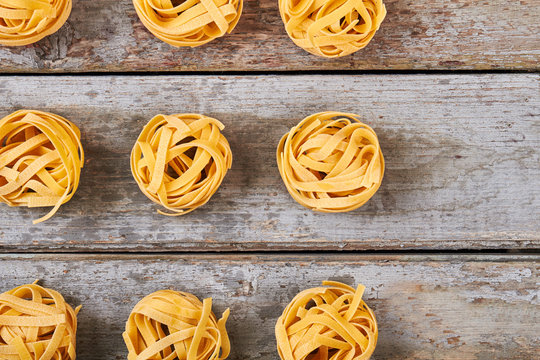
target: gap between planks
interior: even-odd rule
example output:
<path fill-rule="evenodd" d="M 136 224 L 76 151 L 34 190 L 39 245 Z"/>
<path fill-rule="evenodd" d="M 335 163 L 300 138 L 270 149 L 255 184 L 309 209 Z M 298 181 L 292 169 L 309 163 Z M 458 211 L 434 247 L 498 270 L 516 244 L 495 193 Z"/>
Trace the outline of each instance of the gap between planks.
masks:
<path fill-rule="evenodd" d="M 540 262 L 540 253 L 536 252 L 530 253 L 492 253 L 484 251 L 475 253 L 442 253 L 426 253 L 416 252 L 412 253 L 392 252 L 380 254 L 360 252 L 338 253 L 293 253 L 287 252 L 265 253 L 247 253 L 237 252 L 215 253 L 204 252 L 196 253 L 163 253 L 159 254 L 151 253 L 53 253 L 12 253 L 0 254 L 0 260 L 21 260 L 32 259 L 38 261 L 78 261 L 85 260 L 112 261 L 123 260 L 162 261 L 179 260 L 194 261 L 205 260 L 219 262 L 225 261 L 242 262 L 310 261 L 314 263 L 322 263 L 329 264 L 335 262 L 384 262 L 391 261 L 414 262 L 447 262 L 451 261 L 470 262 L 504 262 L 521 261 Z"/>
<path fill-rule="evenodd" d="M 109 76 L 142 77 L 183 76 L 187 77 L 194 76 L 242 76 L 246 77 L 255 76 L 298 76 L 321 75 L 334 76 L 343 75 L 380 75 L 384 76 L 401 75 L 468 75 L 529 74 L 539 74 L 540 70 L 536 69 L 486 69 L 475 70 L 459 69 L 455 70 L 447 69 L 422 70 L 406 69 L 370 70 L 345 69 L 327 70 L 323 69 L 319 70 L 233 70 L 215 71 L 211 70 L 189 71 L 150 71 L 140 72 L 134 71 L 118 72 L 120 71 L 72 72 L 34 73 L 24 72 L 0 73 L 0 78 L 5 77 L 70 77 L 83 77 L 87 76 L 98 77 Z"/>

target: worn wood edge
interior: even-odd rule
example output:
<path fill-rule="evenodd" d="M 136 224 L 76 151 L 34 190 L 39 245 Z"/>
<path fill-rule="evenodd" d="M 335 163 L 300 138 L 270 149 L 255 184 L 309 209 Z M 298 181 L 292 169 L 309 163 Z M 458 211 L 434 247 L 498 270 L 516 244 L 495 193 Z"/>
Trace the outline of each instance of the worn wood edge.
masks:
<path fill-rule="evenodd" d="M 448 240 L 436 238 L 422 238 L 423 245 L 419 247 L 415 240 L 387 239 L 349 239 L 341 240 L 334 245 L 329 245 L 330 239 L 309 239 L 309 242 L 286 243 L 286 250 L 300 253 L 304 251 L 362 251 L 370 250 L 383 251 L 407 251 L 431 248 L 425 244 L 433 243 L 435 248 L 454 251 L 475 249 L 494 250 L 540 250 L 540 237 L 535 233 L 531 233 L 528 237 L 524 237 L 523 233 L 519 233 L 513 238 L 486 239 L 482 238 L 471 238 L 466 241 L 460 240 Z M 224 253 L 232 251 L 259 252 L 272 252 L 284 249 L 284 242 L 260 241 L 250 241 L 225 243 L 204 241 L 183 241 L 179 244 L 148 243 L 144 245 L 123 245 L 103 239 L 93 242 L 87 246 L 79 244 L 75 247 L 71 244 L 80 243 L 80 238 L 67 238 L 62 245 L 49 245 L 45 247 L 38 242 L 33 245 L 12 245 L 0 244 L 0 254 L 24 251 L 36 253 L 46 253 L 54 250 L 60 253 L 99 252 L 103 254 L 112 254 L 120 252 L 131 253 L 162 253 L 187 252 L 196 253 L 202 250 L 220 253 Z M 444 247 L 437 246 L 444 242 Z M 400 246 L 395 246 L 398 241 Z M 471 247 L 471 243 L 477 244 Z M 141 238 L 141 243 L 145 240 Z"/>
<path fill-rule="evenodd" d="M 158 261 L 175 261 L 190 262 L 209 261 L 219 263 L 265 263 L 288 262 L 306 262 L 324 264 L 370 262 L 447 262 L 540 262 L 540 253 L 520 254 L 510 254 L 502 253 L 498 254 L 482 253 L 436 254 L 424 253 L 400 254 L 396 252 L 388 254 L 342 253 L 321 253 L 255 253 L 203 253 L 163 254 L 139 253 L 135 254 L 125 253 L 111 254 L 59 253 L 18 253 L 0 254 L 0 260 L 15 260 L 26 261 L 30 260 L 41 261 L 119 261 L 138 260 L 147 262 Z"/>

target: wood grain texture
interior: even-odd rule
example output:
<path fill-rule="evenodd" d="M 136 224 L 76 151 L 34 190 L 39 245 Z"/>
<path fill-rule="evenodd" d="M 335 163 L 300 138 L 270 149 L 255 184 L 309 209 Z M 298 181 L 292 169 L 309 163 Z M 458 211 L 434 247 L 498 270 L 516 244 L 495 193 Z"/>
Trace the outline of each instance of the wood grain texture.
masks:
<path fill-rule="evenodd" d="M 45 209 L 9 208 L 3 204 L 0 216 L 0 250 L 124 251 L 378 249 L 443 249 L 540 248 L 540 170 L 539 161 L 540 119 L 539 74 L 511 74 L 506 75 L 309 76 L 192 76 L 0 77 L 0 88 L 4 96 L 0 109 L 2 116 L 20 108 L 35 108 L 66 116 L 81 128 L 87 160 L 81 176 L 81 185 L 74 198 L 46 223 L 32 226 L 30 221 L 45 213 Z M 275 150 L 280 137 L 305 116 L 325 109 L 359 113 L 378 133 L 386 162 L 386 173 L 380 190 L 368 203 L 357 211 L 341 214 L 315 213 L 297 204 L 288 194 L 277 170 Z M 233 165 L 220 189 L 205 206 L 186 216 L 170 218 L 156 213 L 157 207 L 140 192 L 129 170 L 129 153 L 142 127 L 156 113 L 200 112 L 221 120 L 226 126 L 224 132 L 233 150 Z"/>
<path fill-rule="evenodd" d="M 269 256 L 154 256 L 6 255 L 0 257 L 0 292 L 42 278 L 42 285 L 59 290 L 72 305 L 83 304 L 79 319 L 77 359 L 126 359 L 126 352 L 121 335 L 131 308 L 144 296 L 156 290 L 167 288 L 191 292 L 201 298 L 212 297 L 215 312 L 219 314 L 228 306 L 232 310 L 227 326 L 232 342 L 231 359 L 278 359 L 274 335 L 275 322 L 288 302 L 301 290 L 320 285 L 321 280 L 332 279 L 355 285 L 362 282 L 367 288 L 364 299 L 374 309 L 380 329 L 378 345 L 372 360 L 387 359 L 460 359 L 534 359 L 540 344 L 539 292 L 537 283 L 540 268 L 537 256 L 400 256 Z"/>
<path fill-rule="evenodd" d="M 199 48 L 191 49 L 176 49 L 158 40 L 147 31 L 138 19 L 130 0 L 75 0 L 72 14 L 66 25 L 57 33 L 33 45 L 19 48 L 0 47 L 0 72 L 169 71 L 282 70 L 424 69 L 508 69 L 531 70 L 539 69 L 540 51 L 539 25 L 540 7 L 537 0 L 508 1 L 504 0 L 477 1 L 469 0 L 448 1 L 444 0 L 386 0 L 388 14 L 380 30 L 368 47 L 351 56 L 336 60 L 329 60 L 310 55 L 294 45 L 285 32 L 278 10 L 278 0 L 249 0 L 245 2 L 245 9 L 237 27 L 232 34 Z"/>

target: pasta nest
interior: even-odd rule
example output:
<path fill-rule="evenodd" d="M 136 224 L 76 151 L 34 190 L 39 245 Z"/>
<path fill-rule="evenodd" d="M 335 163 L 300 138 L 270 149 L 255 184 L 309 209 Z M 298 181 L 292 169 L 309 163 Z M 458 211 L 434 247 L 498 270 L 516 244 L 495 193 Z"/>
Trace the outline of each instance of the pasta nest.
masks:
<path fill-rule="evenodd" d="M 140 19 L 146 28 L 159 39 L 171 45 L 178 47 L 186 46 L 191 47 L 199 46 L 233 31 L 240 18 L 244 0 L 196 0 L 182 1 L 160 0 L 133 0 L 136 11 Z"/>
<path fill-rule="evenodd" d="M 144 360 L 149 359 L 160 360 L 164 359 L 171 360 L 203 360 L 226 359 L 230 351 L 230 345 L 228 336 L 225 326 L 229 313 L 229 308 L 224 312 L 221 319 L 217 320 L 211 309 L 212 305 L 212 299 L 208 298 L 202 302 L 192 294 L 167 290 L 162 290 L 153 293 L 142 299 L 134 308 L 128 319 L 123 337 L 129 352 L 127 360 Z"/>
<path fill-rule="evenodd" d="M 81 170 L 84 162 L 84 154 L 80 139 L 80 131 L 75 125 L 63 117 L 50 113 L 33 110 L 19 110 L 7 116 L 0 120 L 0 201 L 12 206 L 43 207 L 54 206 L 47 215 L 33 222 L 38 223 L 46 220 L 54 215 L 60 206 L 70 200 L 78 188 Z"/>
<path fill-rule="evenodd" d="M 376 134 L 369 126 L 359 121 L 358 115 L 338 112 L 321 112 L 307 117 L 282 137 L 277 149 L 277 161 L 280 174 L 291 196 L 300 204 L 315 211 L 328 212 L 345 212 L 359 208 L 373 196 L 380 186 L 384 173 L 384 160 Z"/>
<path fill-rule="evenodd" d="M 4 360 L 18 360 L 22 359 L 35 360 L 76 360 L 76 340 L 77 320 L 76 316 L 81 307 L 74 309 L 66 303 L 62 295 L 53 290 L 41 287 L 35 283 L 15 288 L 0 295 L 0 358 Z"/>
<path fill-rule="evenodd" d="M 364 48 L 370 42 L 386 15 L 386 8 L 381 0 L 309 0 L 305 1 L 289 0 L 279 0 L 279 10 L 287 32 L 289 36 L 296 45 L 313 54 L 330 58 L 345 56 Z"/>
<path fill-rule="evenodd" d="M 49 35 L 54 33 L 61 28 L 68 18 L 71 12 L 72 6 L 72 0 L 0 0 L 0 44 L 11 46 L 20 46 L 34 43 Z"/>
<path fill-rule="evenodd" d="M 219 187 L 227 171 L 232 165 L 232 154 L 228 141 L 220 132 L 225 126 L 216 119 L 196 114 L 176 114 L 174 115 L 157 115 L 144 127 L 131 153 L 131 167 L 132 173 L 142 192 L 150 199 L 168 209 L 172 213 L 167 213 L 157 210 L 161 214 L 174 216 L 188 213 L 207 202 Z"/>
<path fill-rule="evenodd" d="M 275 329 L 278 351 L 282 360 L 318 359 L 320 360 L 337 359 L 365 360 L 369 359 L 376 347 L 378 331 L 375 315 L 362 299 L 365 287 L 360 285 L 355 289 L 342 283 L 326 281 L 323 286 L 302 291 L 290 303 L 278 319 Z"/>

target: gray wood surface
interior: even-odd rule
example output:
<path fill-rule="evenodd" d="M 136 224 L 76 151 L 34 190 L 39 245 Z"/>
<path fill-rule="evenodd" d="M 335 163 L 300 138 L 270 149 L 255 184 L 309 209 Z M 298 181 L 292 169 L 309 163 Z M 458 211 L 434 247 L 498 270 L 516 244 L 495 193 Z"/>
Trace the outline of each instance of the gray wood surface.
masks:
<path fill-rule="evenodd" d="M 81 128 L 86 159 L 78 192 L 49 222 L 32 225 L 47 209 L 10 208 L 0 203 L 0 292 L 42 278 L 42 285 L 61 291 L 71 305 L 84 305 L 79 317 L 77 360 L 121 360 L 127 355 L 121 334 L 131 309 L 146 294 L 166 288 L 192 292 L 201 298 L 213 296 L 215 313 L 231 308 L 228 328 L 233 348 L 229 360 L 278 359 L 274 335 L 275 320 L 297 292 L 328 279 L 367 285 L 365 300 L 375 311 L 380 329 L 379 344 L 372 359 L 465 360 L 534 359 L 540 350 L 539 255 L 528 251 L 540 249 L 540 5 L 538 0 L 504 1 L 386 0 L 388 16 L 369 46 L 351 56 L 328 60 L 305 53 L 288 39 L 279 16 L 277 0 L 249 0 L 234 33 L 196 49 L 171 47 L 152 36 L 139 21 L 130 0 L 73 0 L 73 12 L 64 28 L 34 45 L 14 48 L 0 46 L 0 118 L 22 107 L 50 111 L 69 118 Z M 316 214 L 297 204 L 286 191 L 275 164 L 275 149 L 281 136 L 305 116 L 325 109 L 358 113 L 377 131 L 387 165 L 381 189 L 362 209 L 344 214 Z M 216 117 L 226 125 L 224 132 L 233 150 L 233 167 L 210 202 L 187 216 L 172 218 L 156 214 L 157 207 L 140 192 L 129 171 L 129 153 L 143 125 L 157 113 L 196 112 Z M 440 74 L 429 70 L 526 70 L 538 73 Z M 268 71 L 267 75 L 217 76 L 221 71 Z M 454 252 L 450 250 L 510 250 L 514 255 Z M 426 70 L 425 74 L 387 75 L 386 70 Z M 349 70 L 381 70 L 370 75 L 346 75 Z M 298 71 L 330 71 L 324 75 L 292 75 Z M 194 72 L 188 75 L 157 75 L 148 72 Z M 386 250 L 384 254 L 360 253 L 364 250 Z M 103 73 L 79 77 L 76 73 Z"/>
<path fill-rule="evenodd" d="M 126 359 L 126 353 L 121 334 L 132 307 L 144 296 L 154 291 L 165 288 L 191 292 L 201 298 L 212 297 L 216 314 L 230 306 L 231 314 L 227 326 L 232 342 L 231 360 L 278 359 L 274 335 L 275 321 L 289 301 L 301 290 L 320 285 L 321 280 L 332 279 L 352 284 L 363 283 L 367 287 L 364 299 L 375 312 L 380 330 L 378 346 L 372 360 L 393 359 L 460 359 L 532 359 L 536 357 L 540 342 L 539 294 L 538 285 L 539 265 L 537 256 L 371 256 L 361 255 L 339 256 L 272 256 L 160 256 L 14 255 L 0 256 L 1 273 L 0 292 L 41 277 L 42 285 L 59 290 L 72 305 L 84 305 L 79 315 L 78 360 L 113 359 Z"/>
<path fill-rule="evenodd" d="M 54 112 L 69 118 L 81 128 L 87 158 L 80 187 L 73 199 L 50 220 L 34 226 L 30 221 L 45 213 L 45 209 L 10 208 L 2 204 L 0 216 L 0 251 L 42 251 L 152 251 L 219 250 L 438 249 L 539 248 L 540 168 L 539 156 L 540 124 L 540 76 L 536 74 L 491 75 L 325 76 L 138 76 L 118 77 L 40 76 L 36 77 L 12 76 L 0 78 L 0 89 L 4 95 L 0 110 L 2 117 L 19 108 L 34 108 Z M 287 193 L 277 170 L 275 149 L 281 136 L 305 116 L 325 109 L 360 113 L 378 134 L 386 161 L 386 173 L 380 190 L 365 206 L 356 211 L 343 214 L 315 213 L 300 206 Z M 217 194 L 203 207 L 183 217 L 166 217 L 156 213 L 157 207 L 140 192 L 129 171 L 129 153 L 143 125 L 156 113 L 196 112 L 216 117 L 226 125 L 224 133 L 233 149 L 233 166 Z"/>
<path fill-rule="evenodd" d="M 518 1 L 496 0 L 485 1 L 463 0 L 452 1 L 442 0 L 385 0 L 388 14 L 380 30 L 368 47 L 351 56 L 336 60 L 328 60 L 311 55 L 294 45 L 285 32 L 278 10 L 278 0 L 245 0 L 245 10 L 233 34 L 196 49 L 176 49 L 158 40 L 146 30 L 138 19 L 130 0 L 74 0 L 73 12 L 66 25 L 57 33 L 33 45 L 19 48 L 0 47 L 0 72 L 35 72 L 54 71 L 58 72 L 113 71 L 212 71 L 235 70 L 281 70 L 424 69 L 539 69 L 540 51 L 539 25 L 540 7 L 537 0 L 522 0 Z"/>

